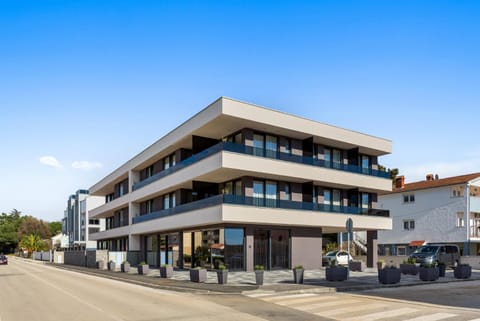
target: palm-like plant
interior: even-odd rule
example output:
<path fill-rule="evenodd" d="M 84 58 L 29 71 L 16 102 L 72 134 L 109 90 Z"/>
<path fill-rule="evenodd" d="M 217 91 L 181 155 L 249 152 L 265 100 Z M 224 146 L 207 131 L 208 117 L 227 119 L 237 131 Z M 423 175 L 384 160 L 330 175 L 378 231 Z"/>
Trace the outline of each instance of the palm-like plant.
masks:
<path fill-rule="evenodd" d="M 25 235 L 21 240 L 19 244 L 20 247 L 25 249 L 27 250 L 29 255 L 31 255 L 34 251 L 38 251 L 46 249 L 46 245 L 44 241 L 37 235 L 33 234 L 28 234 L 30 235 Z"/>

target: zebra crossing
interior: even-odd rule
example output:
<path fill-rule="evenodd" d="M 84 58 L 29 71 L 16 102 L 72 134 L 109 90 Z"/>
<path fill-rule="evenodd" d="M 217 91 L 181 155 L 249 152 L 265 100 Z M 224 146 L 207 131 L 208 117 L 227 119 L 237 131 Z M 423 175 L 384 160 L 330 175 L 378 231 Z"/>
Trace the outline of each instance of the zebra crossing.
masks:
<path fill-rule="evenodd" d="M 274 293 L 250 293 L 246 296 L 298 310 L 318 316 L 334 320 L 345 321 L 373 321 L 377 320 L 402 321 L 437 321 L 441 320 L 470 321 L 480 321 L 480 310 L 468 309 L 460 309 L 452 307 L 448 307 L 420 304 L 414 302 L 406 301 L 393 300 L 343 293 L 335 293 L 331 294 L 321 293 L 304 293 L 300 294 Z"/>

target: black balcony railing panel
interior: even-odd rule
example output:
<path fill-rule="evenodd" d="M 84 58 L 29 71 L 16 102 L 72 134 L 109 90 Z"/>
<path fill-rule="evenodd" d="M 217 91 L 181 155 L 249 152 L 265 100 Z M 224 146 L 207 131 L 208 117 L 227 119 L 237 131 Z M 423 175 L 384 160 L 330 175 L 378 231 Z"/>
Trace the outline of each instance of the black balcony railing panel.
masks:
<path fill-rule="evenodd" d="M 208 198 L 184 204 L 171 208 L 142 215 L 133 218 L 133 224 L 187 212 L 224 204 L 240 205 L 245 206 L 261 207 L 299 210 L 344 214 L 361 215 L 389 217 L 389 211 L 378 209 L 367 209 L 355 207 L 329 205 L 305 202 L 290 201 L 284 200 L 249 197 L 226 194 L 224 195 L 218 195 Z"/>
<path fill-rule="evenodd" d="M 149 184 L 159 179 L 171 174 L 221 151 L 227 151 L 242 154 L 286 161 L 290 162 L 327 168 L 378 177 L 385 178 L 391 177 L 388 171 L 382 171 L 359 167 L 359 166 L 321 160 L 310 157 L 296 155 L 260 148 L 256 148 L 249 146 L 242 145 L 229 142 L 221 142 L 196 154 L 184 160 L 169 168 L 151 176 L 140 182 L 133 185 L 133 190 L 136 190 Z"/>

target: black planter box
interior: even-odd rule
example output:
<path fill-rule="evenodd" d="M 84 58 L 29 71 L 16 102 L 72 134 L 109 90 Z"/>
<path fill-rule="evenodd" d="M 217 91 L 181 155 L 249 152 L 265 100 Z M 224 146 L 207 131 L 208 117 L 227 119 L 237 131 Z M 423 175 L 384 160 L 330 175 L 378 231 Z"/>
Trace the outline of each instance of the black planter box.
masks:
<path fill-rule="evenodd" d="M 257 270 L 256 269 L 255 274 L 256 285 L 263 285 L 264 275 L 264 270 Z"/>
<path fill-rule="evenodd" d="M 439 277 L 439 271 L 438 267 L 420 267 L 419 270 L 419 276 L 420 280 L 425 281 L 434 281 L 438 279 Z"/>
<path fill-rule="evenodd" d="M 139 265 L 137 266 L 137 270 L 138 274 L 143 275 L 147 275 L 149 271 L 149 265 L 145 264 L 146 265 Z"/>
<path fill-rule="evenodd" d="M 380 283 L 385 284 L 395 284 L 400 282 L 401 276 L 401 270 L 397 268 L 386 268 L 378 270 L 378 279 Z"/>
<path fill-rule="evenodd" d="M 339 266 L 335 266 L 337 267 L 327 267 L 326 270 L 326 279 L 329 281 L 343 281 L 347 279 L 348 275 L 348 269 L 345 267 Z"/>
<path fill-rule="evenodd" d="M 446 267 L 446 265 L 442 264 L 443 265 L 438 265 L 439 273 L 439 277 L 445 277 Z"/>
<path fill-rule="evenodd" d="M 163 278 L 171 278 L 173 275 L 173 267 L 171 266 L 161 266 L 160 269 L 160 277 Z"/>
<path fill-rule="evenodd" d="M 205 269 L 191 269 L 190 272 L 190 281 L 198 283 L 202 283 L 206 282 L 207 276 L 207 270 Z"/>
<path fill-rule="evenodd" d="M 294 281 L 295 284 L 303 284 L 304 282 L 304 269 L 293 269 Z"/>
<path fill-rule="evenodd" d="M 467 279 L 471 277 L 471 275 L 472 269 L 470 265 L 466 264 L 458 264 L 454 269 L 454 277 L 458 279 Z"/>
<path fill-rule="evenodd" d="M 218 284 L 227 284 L 228 278 L 228 270 L 218 270 L 217 272 L 217 276 Z"/>

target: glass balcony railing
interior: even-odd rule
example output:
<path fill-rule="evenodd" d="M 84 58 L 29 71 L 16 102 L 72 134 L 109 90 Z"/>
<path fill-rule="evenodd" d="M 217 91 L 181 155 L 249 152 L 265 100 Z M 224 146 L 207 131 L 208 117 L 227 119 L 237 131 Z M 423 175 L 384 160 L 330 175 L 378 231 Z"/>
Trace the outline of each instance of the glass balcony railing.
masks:
<path fill-rule="evenodd" d="M 208 157 L 221 151 L 227 151 L 241 154 L 274 159 L 303 164 L 333 169 L 383 178 L 389 178 L 390 176 L 388 171 L 381 171 L 368 168 L 363 168 L 359 166 L 320 160 L 310 157 L 295 155 L 258 148 L 227 142 L 221 142 L 196 154 L 180 162 L 174 166 L 155 174 L 144 180 L 133 185 L 133 190 L 136 190 L 170 174 Z"/>
<path fill-rule="evenodd" d="M 248 206 L 298 210 L 314 211 L 323 212 L 344 214 L 389 217 L 389 210 L 367 209 L 357 207 L 328 205 L 305 202 L 288 201 L 275 199 L 268 199 L 223 194 L 208 198 L 180 205 L 173 208 L 157 211 L 132 218 L 134 224 L 187 212 L 200 209 L 223 204 L 241 205 Z"/>

